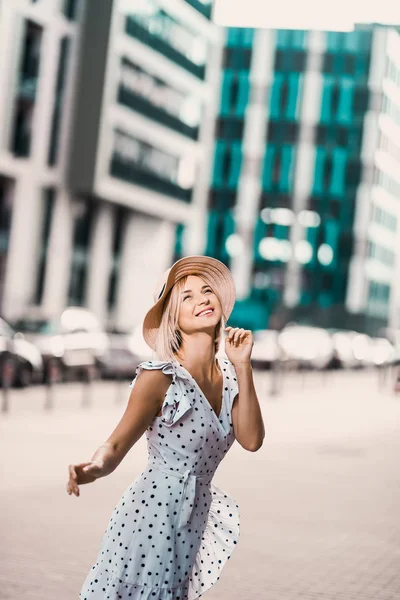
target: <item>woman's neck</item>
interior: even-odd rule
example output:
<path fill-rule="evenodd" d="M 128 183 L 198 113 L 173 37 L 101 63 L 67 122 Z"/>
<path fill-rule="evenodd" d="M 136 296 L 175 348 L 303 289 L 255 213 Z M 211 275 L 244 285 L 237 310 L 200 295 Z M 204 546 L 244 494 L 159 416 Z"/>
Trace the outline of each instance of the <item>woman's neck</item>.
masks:
<path fill-rule="evenodd" d="M 195 379 L 200 381 L 207 380 L 212 381 L 215 377 L 219 369 L 216 357 L 215 346 L 215 341 L 210 338 L 200 340 L 196 340 L 191 337 L 187 340 L 184 340 L 177 358 L 178 362 L 190 372 Z"/>

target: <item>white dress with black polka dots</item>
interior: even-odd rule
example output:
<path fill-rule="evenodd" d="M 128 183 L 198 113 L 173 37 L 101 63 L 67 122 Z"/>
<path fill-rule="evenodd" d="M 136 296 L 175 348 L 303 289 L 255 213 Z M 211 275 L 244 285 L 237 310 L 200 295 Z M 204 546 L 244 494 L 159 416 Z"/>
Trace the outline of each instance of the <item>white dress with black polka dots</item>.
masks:
<path fill-rule="evenodd" d="M 125 491 L 112 513 L 95 563 L 87 575 L 79 596 L 83 600 L 193 600 L 200 597 L 216 583 L 239 538 L 239 508 L 236 502 L 212 483 L 213 476 L 219 464 L 234 442 L 231 410 L 238 388 L 234 366 L 226 359 L 219 359 L 224 381 L 222 409 L 218 417 L 190 373 L 177 361 L 144 361 L 136 368 L 136 377 L 130 385 L 131 388 L 143 369 L 159 369 L 173 377 L 160 412 L 146 431 L 148 451 L 148 465 Z"/>

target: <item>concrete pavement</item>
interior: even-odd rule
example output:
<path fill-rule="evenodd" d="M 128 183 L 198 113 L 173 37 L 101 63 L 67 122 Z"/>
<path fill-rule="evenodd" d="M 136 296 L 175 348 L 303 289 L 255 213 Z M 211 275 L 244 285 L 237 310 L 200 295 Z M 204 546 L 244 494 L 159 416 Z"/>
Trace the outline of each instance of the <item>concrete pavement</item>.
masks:
<path fill-rule="evenodd" d="M 256 453 L 245 452 L 236 442 L 216 473 L 214 483 L 238 500 L 241 513 L 241 534 L 238 546 L 224 570 L 221 579 L 205 597 L 213 600 L 400 600 L 400 396 L 394 396 L 388 388 L 379 392 L 376 374 L 334 373 L 330 375 L 290 376 L 280 396 L 268 396 L 269 383 L 265 377 L 257 375 L 257 385 L 266 428 L 266 437 L 262 449 Z M 144 437 L 138 442 L 111 476 L 81 488 L 81 497 L 68 496 L 65 490 L 68 463 L 87 460 L 115 427 L 123 412 L 129 391 L 126 383 L 100 382 L 92 388 L 92 407 L 81 408 L 83 393 L 81 384 L 70 384 L 56 389 L 53 411 L 43 411 L 45 389 L 41 388 L 10 392 L 10 413 L 0 415 L 0 447 L 2 458 L 0 529 L 0 600 L 75 600 L 88 570 L 95 558 L 112 509 L 127 486 L 140 472 L 147 460 Z"/>

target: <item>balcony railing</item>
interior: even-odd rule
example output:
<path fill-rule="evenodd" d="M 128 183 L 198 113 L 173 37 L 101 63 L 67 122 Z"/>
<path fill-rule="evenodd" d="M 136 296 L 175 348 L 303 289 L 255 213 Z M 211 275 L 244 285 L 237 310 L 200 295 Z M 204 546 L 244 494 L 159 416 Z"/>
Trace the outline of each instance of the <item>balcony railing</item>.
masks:
<path fill-rule="evenodd" d="M 110 164 L 110 174 L 115 177 L 122 180 L 142 186 L 155 191 L 187 202 L 191 201 L 192 190 L 182 188 L 176 184 L 161 178 L 154 174 L 143 170 L 139 168 L 121 161 L 117 158 L 113 157 Z"/>
<path fill-rule="evenodd" d="M 132 17 L 128 17 L 126 20 L 125 30 L 128 35 L 135 38 L 164 55 L 196 76 L 200 79 L 205 79 L 205 66 L 196 64 L 179 52 L 165 41 L 158 36 L 149 32 L 149 31 L 137 22 Z"/>
<path fill-rule="evenodd" d="M 155 106 L 150 102 L 126 88 L 120 85 L 118 93 L 118 102 L 123 105 L 132 109 L 170 128 L 175 130 L 184 135 L 193 139 L 198 139 L 198 127 L 192 127 L 183 122 L 178 118 L 165 111 L 160 108 Z"/>

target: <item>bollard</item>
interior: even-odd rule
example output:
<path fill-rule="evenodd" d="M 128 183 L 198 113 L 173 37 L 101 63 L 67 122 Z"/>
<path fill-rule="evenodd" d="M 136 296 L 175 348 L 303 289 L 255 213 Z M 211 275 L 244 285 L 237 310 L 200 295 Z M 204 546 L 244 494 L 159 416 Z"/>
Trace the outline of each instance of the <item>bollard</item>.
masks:
<path fill-rule="evenodd" d="M 7 414 L 9 411 L 9 391 L 14 379 L 15 372 L 13 362 L 11 359 L 7 359 L 3 365 L 2 382 L 1 380 L 2 388 L 2 413 Z"/>
<path fill-rule="evenodd" d="M 46 397 L 45 402 L 43 407 L 45 411 L 52 410 L 54 406 L 54 397 L 56 376 L 58 372 L 56 366 L 53 361 L 49 361 L 47 369 L 46 388 Z"/>
<path fill-rule="evenodd" d="M 96 376 L 97 371 L 95 365 L 90 365 L 84 370 L 83 377 L 83 388 L 82 401 L 81 405 L 83 408 L 87 408 L 91 406 L 92 401 L 93 387 L 93 382 Z"/>
<path fill-rule="evenodd" d="M 280 360 L 274 360 L 271 362 L 270 377 L 270 388 L 269 392 L 270 396 L 277 396 L 279 393 L 280 384 L 279 380 L 280 376 Z"/>

